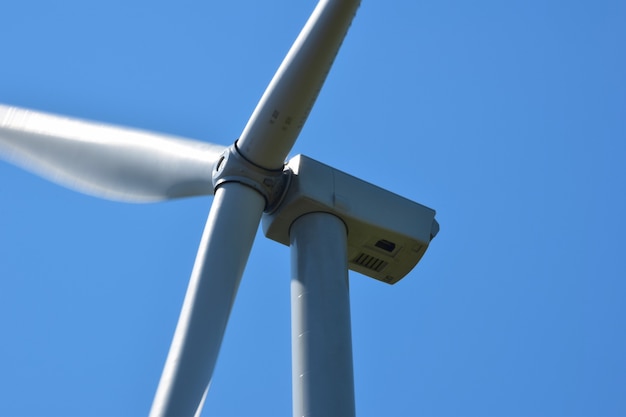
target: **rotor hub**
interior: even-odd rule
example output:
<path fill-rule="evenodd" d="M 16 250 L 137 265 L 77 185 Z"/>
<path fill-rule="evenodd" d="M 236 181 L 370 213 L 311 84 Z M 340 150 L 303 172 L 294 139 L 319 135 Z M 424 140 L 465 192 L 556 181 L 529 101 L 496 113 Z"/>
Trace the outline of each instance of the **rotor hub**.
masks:
<path fill-rule="evenodd" d="M 237 141 L 223 152 L 214 167 L 212 174 L 213 185 L 215 190 L 225 183 L 230 182 L 237 182 L 252 188 L 261 194 L 265 199 L 266 203 L 264 211 L 267 213 L 273 212 L 280 204 L 284 196 L 291 178 L 291 173 L 290 169 L 271 170 L 258 166 L 244 157 L 237 148 Z"/>

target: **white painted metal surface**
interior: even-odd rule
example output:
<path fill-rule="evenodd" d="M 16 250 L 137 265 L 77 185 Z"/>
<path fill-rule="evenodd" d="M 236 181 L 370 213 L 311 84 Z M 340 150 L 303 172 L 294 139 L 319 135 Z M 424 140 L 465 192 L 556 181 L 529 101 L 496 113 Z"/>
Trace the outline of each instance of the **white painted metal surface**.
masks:
<path fill-rule="evenodd" d="M 341 218 L 348 228 L 348 267 L 352 270 L 390 284 L 396 283 L 415 267 L 427 249 L 431 240 L 439 229 L 434 210 L 376 186 L 303 155 L 297 155 L 289 161 L 288 168 L 293 173 L 289 188 L 280 205 L 276 210 L 263 216 L 263 228 L 266 236 L 285 245 L 289 244 L 289 230 L 294 220 L 306 213 L 319 211 L 331 213 Z"/>
<path fill-rule="evenodd" d="M 302 128 L 314 103 L 359 5 L 360 0 L 321 0 L 271 81 L 236 144 L 238 151 L 255 168 L 242 164 L 222 177 L 213 178 L 212 172 L 225 147 L 158 134 L 79 120 L 0 105 L 0 155 L 40 175 L 74 189 L 105 198 L 136 202 L 152 201 L 213 193 L 214 183 L 218 185 L 202 238 L 178 323 L 150 414 L 154 416 L 199 415 L 207 393 L 228 319 L 261 216 L 275 179 L 271 171 L 281 172 L 286 157 Z M 310 189 L 320 191 L 305 209 L 286 219 L 277 236 L 292 247 L 292 331 L 294 416 L 351 416 L 355 415 L 348 276 L 349 232 L 352 240 L 364 228 L 374 231 L 390 209 L 403 212 L 387 218 L 381 230 L 403 233 L 406 224 L 397 222 L 416 213 L 420 224 L 410 226 L 418 246 L 375 232 L 363 234 L 363 247 L 387 252 L 396 261 L 401 249 L 414 250 L 420 257 L 436 230 L 433 210 L 393 197 L 388 206 L 371 211 L 363 201 L 383 199 L 386 192 L 327 167 L 307 176 L 313 182 Z M 376 278 L 392 283 L 399 274 L 389 278 L 385 275 Z M 288 195 L 283 204 L 290 204 Z"/>
<path fill-rule="evenodd" d="M 253 243 L 265 202 L 261 194 L 247 186 L 232 182 L 224 184 L 217 189 L 198 252 L 178 323 L 150 414 L 152 416 L 190 416 L 199 412 L 208 388 L 228 319 L 245 266 Z"/>
<path fill-rule="evenodd" d="M 0 105 L 0 156 L 28 170 L 67 187 L 89 194 L 109 199 L 133 202 L 148 202 L 189 196 L 214 194 L 211 176 L 212 167 L 226 147 L 163 134 L 81 120 L 18 108 Z"/>
<path fill-rule="evenodd" d="M 269 169 L 281 169 L 288 154 L 301 130 L 318 95 L 359 5 L 361 0 L 321 0 L 289 51 L 264 93 L 242 133 L 237 145 L 243 156 L 260 166 Z"/>
<path fill-rule="evenodd" d="M 291 283 L 293 416 L 355 416 L 355 410 L 350 311 L 347 257 L 347 233 L 344 223 L 337 217 L 331 214 L 318 212 L 304 215 L 294 222 L 291 229 L 292 278 Z"/>
<path fill-rule="evenodd" d="M 265 203 L 264 197 L 252 188 L 236 182 L 227 182 L 218 188 L 192 278 L 171 348 L 151 412 L 152 416 L 174 416 L 198 414 L 208 388 L 228 317 Z M 260 167 L 271 170 L 281 170 L 288 153 L 293 145 L 315 101 L 360 1 L 348 0 L 321 0 L 270 83 L 237 142 L 237 149 L 245 158 Z M 208 264 L 217 269 L 209 272 Z M 228 194 L 222 193 L 222 188 L 229 190 Z M 233 240 L 229 234 L 240 236 Z M 207 314 L 215 317 L 207 320 Z"/>

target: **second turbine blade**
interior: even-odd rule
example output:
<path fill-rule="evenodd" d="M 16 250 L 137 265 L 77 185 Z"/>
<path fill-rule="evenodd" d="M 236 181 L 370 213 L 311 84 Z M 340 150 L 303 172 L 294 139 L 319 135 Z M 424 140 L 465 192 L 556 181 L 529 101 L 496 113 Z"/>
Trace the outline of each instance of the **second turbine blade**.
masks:
<path fill-rule="evenodd" d="M 235 182 L 230 182 L 222 185 L 217 189 L 198 252 L 178 323 L 150 414 L 152 417 L 163 416 L 187 416 L 198 415 L 213 372 L 228 319 L 235 297 L 255 236 L 265 204 L 261 194 L 249 187 Z"/>
<path fill-rule="evenodd" d="M 237 144 L 243 156 L 257 165 L 267 169 L 280 169 L 299 134 L 314 104 L 359 5 L 361 0 L 321 0 L 300 33 L 268 86 L 244 129 Z"/>
<path fill-rule="evenodd" d="M 85 193 L 109 199 L 133 202 L 149 202 L 189 196 L 213 194 L 211 175 L 212 167 L 226 147 L 201 142 L 183 139 L 168 135 L 86 121 L 13 107 L 0 105 L 0 156 L 34 173 L 65 186 Z"/>

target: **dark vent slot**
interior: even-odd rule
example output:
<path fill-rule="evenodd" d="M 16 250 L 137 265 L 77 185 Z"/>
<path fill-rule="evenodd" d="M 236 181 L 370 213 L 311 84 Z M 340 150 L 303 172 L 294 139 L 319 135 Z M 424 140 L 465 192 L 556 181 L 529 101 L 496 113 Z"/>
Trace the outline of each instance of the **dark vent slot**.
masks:
<path fill-rule="evenodd" d="M 352 262 L 356 263 L 356 264 L 371 270 L 378 272 L 382 271 L 388 264 L 388 262 L 370 255 L 364 254 L 366 253 L 362 253 L 356 257 Z"/>

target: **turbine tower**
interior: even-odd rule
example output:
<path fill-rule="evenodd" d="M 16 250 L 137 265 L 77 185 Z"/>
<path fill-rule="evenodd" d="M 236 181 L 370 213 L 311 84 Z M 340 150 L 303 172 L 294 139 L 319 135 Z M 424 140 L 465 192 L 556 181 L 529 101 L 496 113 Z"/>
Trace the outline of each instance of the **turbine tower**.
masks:
<path fill-rule="evenodd" d="M 120 201 L 147 202 L 201 195 L 214 195 L 181 311 L 150 414 L 154 416 L 200 415 L 207 393 L 233 302 L 260 222 L 267 237 L 291 247 L 292 269 L 291 293 L 292 311 L 293 416 L 355 415 L 348 277 L 348 268 L 391 285 L 405 276 L 419 261 L 439 229 L 434 210 L 377 187 L 301 154 L 284 163 L 303 127 L 360 3 L 356 0 L 320 0 L 271 81 L 238 139 L 228 147 L 165 135 L 90 122 L 0 105 L 0 153 L 8 160 L 49 179 L 82 192 Z"/>

